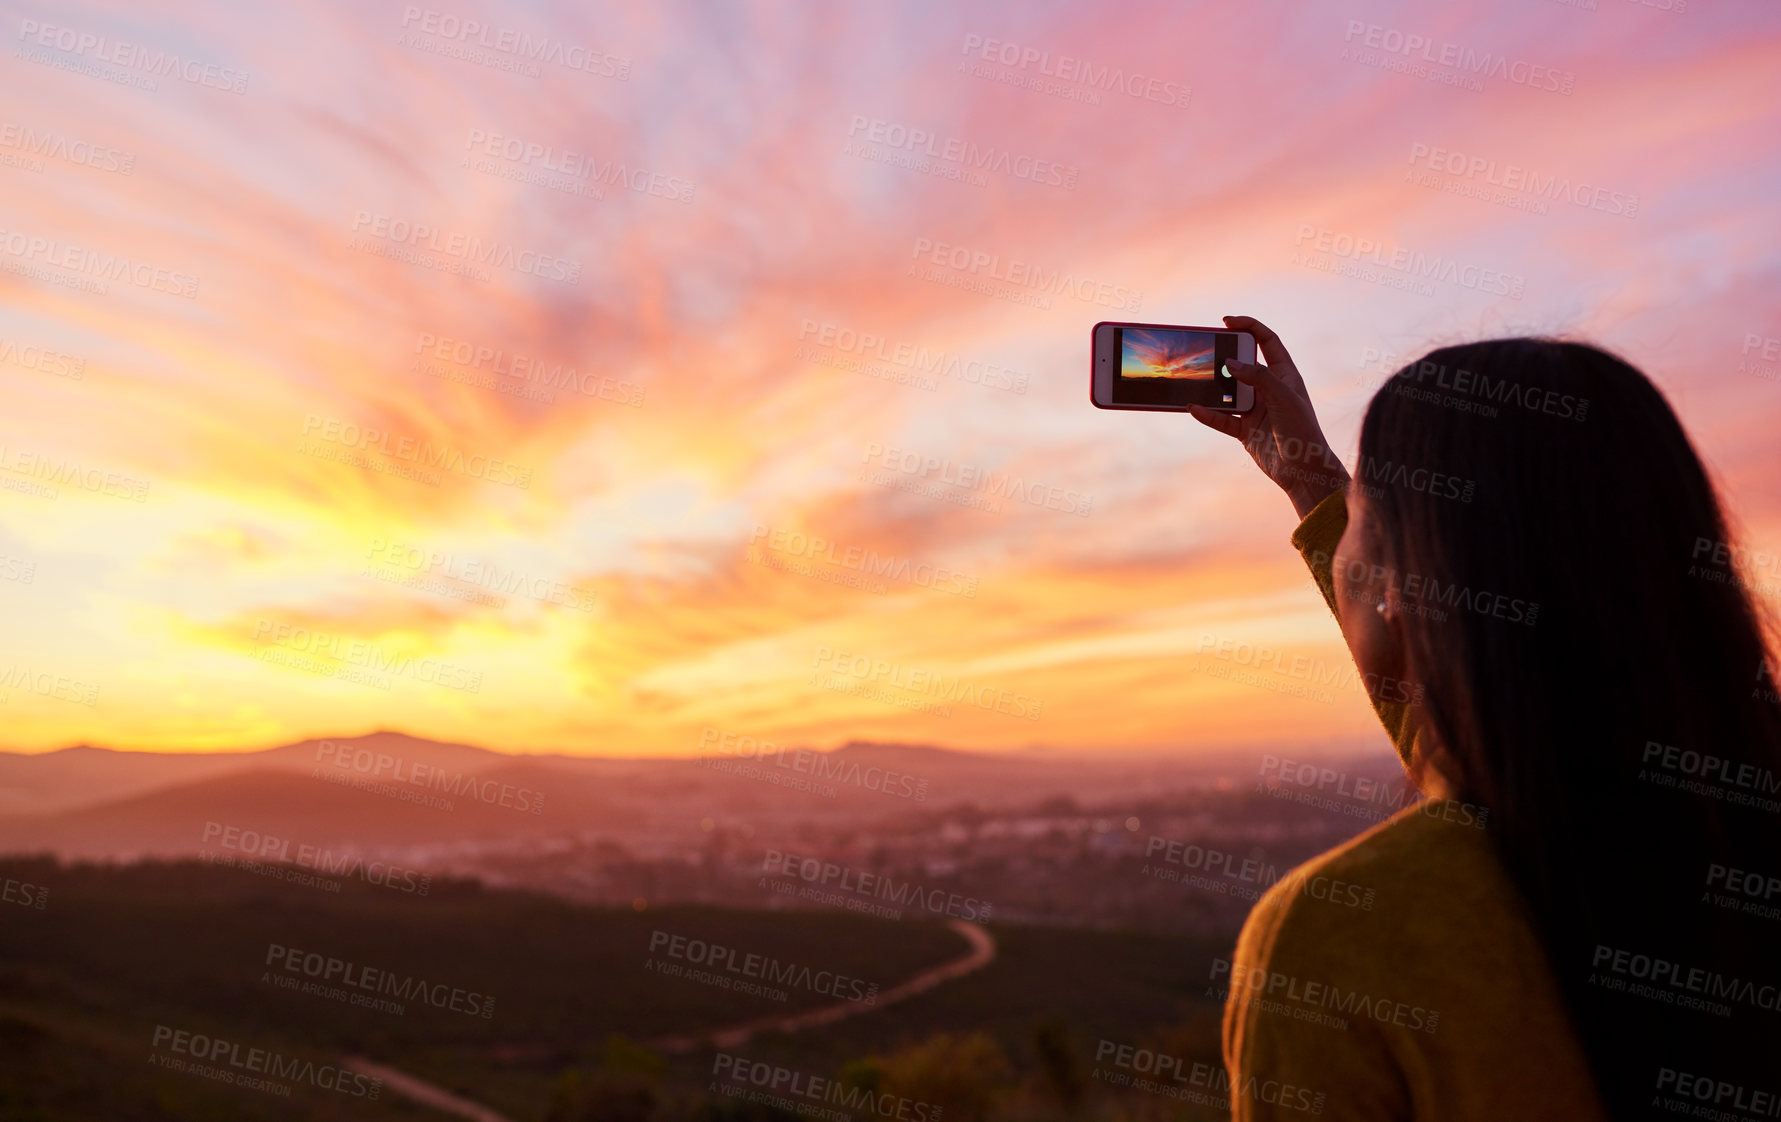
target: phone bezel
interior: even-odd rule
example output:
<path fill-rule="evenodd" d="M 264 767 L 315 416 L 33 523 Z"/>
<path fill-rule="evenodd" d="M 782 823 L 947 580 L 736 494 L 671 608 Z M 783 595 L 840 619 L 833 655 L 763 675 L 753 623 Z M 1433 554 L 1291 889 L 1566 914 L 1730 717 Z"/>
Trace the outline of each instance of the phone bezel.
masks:
<path fill-rule="evenodd" d="M 1207 332 L 1236 335 L 1238 339 L 1238 361 L 1253 364 L 1255 360 L 1255 340 L 1251 333 L 1224 327 L 1218 327 L 1113 321 L 1103 321 L 1095 324 L 1091 332 L 1091 402 L 1095 407 L 1103 409 L 1173 412 L 1189 412 L 1186 405 L 1113 403 L 1111 399 L 1112 380 L 1118 356 L 1113 353 L 1115 328 L 1132 328 Z M 1214 404 L 1205 406 L 1214 410 L 1239 414 L 1251 411 L 1254 406 L 1254 388 L 1239 381 L 1233 405 Z"/>

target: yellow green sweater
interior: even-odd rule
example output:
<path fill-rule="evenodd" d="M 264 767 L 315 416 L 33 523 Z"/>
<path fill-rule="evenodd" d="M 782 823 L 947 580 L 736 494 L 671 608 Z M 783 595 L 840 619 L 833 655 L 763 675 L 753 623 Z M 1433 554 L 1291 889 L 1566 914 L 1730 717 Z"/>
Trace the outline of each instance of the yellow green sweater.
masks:
<path fill-rule="evenodd" d="M 1228 987 L 1223 1024 L 1223 1046 L 1234 1122 L 1261 1119 L 1382 1122 L 1436 1120 L 1597 1122 L 1605 1117 L 1551 969 L 1527 912 L 1471 808 L 1450 800 L 1416 804 L 1295 870 L 1265 893 L 1246 921 L 1230 962 L 1213 964 L 1213 984 Z M 1330 558 L 1348 520 L 1344 496 L 1338 491 L 1308 514 L 1292 537 L 1333 612 L 1336 606 Z M 1403 758 L 1410 756 L 1404 706 L 1375 704 Z"/>

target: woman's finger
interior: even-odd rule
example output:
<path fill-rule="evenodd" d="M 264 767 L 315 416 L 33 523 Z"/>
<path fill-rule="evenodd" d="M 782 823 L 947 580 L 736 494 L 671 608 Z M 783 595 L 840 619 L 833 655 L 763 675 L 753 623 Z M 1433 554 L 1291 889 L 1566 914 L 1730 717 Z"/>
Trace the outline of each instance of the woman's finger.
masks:
<path fill-rule="evenodd" d="M 1277 334 L 1260 321 L 1248 316 L 1225 316 L 1224 321 L 1227 326 L 1235 330 L 1246 331 L 1254 337 L 1262 355 L 1270 366 L 1294 367 L 1291 357 Z"/>
<path fill-rule="evenodd" d="M 1254 388 L 1257 403 L 1275 402 L 1284 388 L 1279 374 L 1270 367 L 1247 363 L 1231 359 L 1223 364 L 1233 378 Z"/>
<path fill-rule="evenodd" d="M 1230 358 L 1222 365 L 1237 380 L 1253 386 L 1258 386 L 1271 383 L 1273 379 L 1268 368 L 1254 364 L 1246 363 Z"/>
<path fill-rule="evenodd" d="M 1188 409 L 1189 413 L 1203 424 L 1234 438 L 1241 438 L 1242 417 L 1195 404 L 1189 404 Z"/>

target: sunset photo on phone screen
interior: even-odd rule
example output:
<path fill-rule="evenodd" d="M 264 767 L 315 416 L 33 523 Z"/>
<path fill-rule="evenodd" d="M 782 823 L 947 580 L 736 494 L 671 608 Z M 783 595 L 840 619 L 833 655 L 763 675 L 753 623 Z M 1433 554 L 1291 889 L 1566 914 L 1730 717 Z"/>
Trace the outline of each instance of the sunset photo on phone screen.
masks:
<path fill-rule="evenodd" d="M 1162 331 L 1127 329 L 1122 332 L 1121 378 L 1210 379 L 1214 376 L 1214 356 L 1215 336 L 1208 332 Z"/>

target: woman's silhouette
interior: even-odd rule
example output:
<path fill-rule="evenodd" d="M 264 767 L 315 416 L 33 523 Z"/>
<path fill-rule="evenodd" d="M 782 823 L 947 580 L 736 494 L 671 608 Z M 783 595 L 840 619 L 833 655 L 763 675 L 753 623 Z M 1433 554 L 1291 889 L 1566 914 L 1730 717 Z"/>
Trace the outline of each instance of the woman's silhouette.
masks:
<path fill-rule="evenodd" d="M 1651 381 L 1622 360 L 1586 344 L 1523 337 L 1442 348 L 1401 370 L 1373 396 L 1361 428 L 1356 481 L 1330 455 L 1302 379 L 1277 335 L 1253 318 L 1227 317 L 1227 326 L 1254 333 L 1266 365 L 1231 366 L 1256 392 L 1256 409 L 1242 417 L 1195 409 L 1199 421 L 1239 439 L 1302 517 L 1294 536 L 1367 682 L 1409 682 L 1416 702 L 1403 706 L 1376 692 L 1373 702 L 1415 784 L 1430 798 L 1308 864 L 1303 873 L 1352 881 L 1375 891 L 1372 911 L 1336 906 L 1302 890 L 1306 876 L 1286 877 L 1252 911 L 1232 960 L 1223 1042 L 1235 1118 L 1298 1117 L 1259 1089 L 1286 1084 L 1323 1095 L 1322 1119 L 1614 1119 L 1667 1117 L 1705 1107 L 1731 1118 L 1781 1117 L 1781 734 L 1768 623 L 1740 579 L 1715 491 L 1677 419 Z"/>

